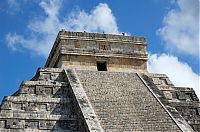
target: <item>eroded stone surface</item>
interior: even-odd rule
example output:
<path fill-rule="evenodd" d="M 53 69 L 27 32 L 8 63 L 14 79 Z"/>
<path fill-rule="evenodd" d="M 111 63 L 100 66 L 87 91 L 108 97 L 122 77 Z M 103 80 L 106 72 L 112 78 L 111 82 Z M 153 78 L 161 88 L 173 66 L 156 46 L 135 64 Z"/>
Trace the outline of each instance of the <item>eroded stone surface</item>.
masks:
<path fill-rule="evenodd" d="M 167 131 L 180 131 L 179 127 L 176 124 L 173 120 L 152 95 L 145 86 L 139 78 L 136 73 L 107 72 L 102 72 L 86 71 L 76 70 L 77 74 L 85 90 L 88 97 L 91 102 L 104 130 L 107 131 Z"/>
<path fill-rule="evenodd" d="M 60 31 L 50 54 L 46 63 L 45 67 L 54 67 L 73 68 L 89 70 L 97 70 L 96 66 L 98 62 L 105 62 L 106 64 L 107 70 L 112 71 L 138 71 L 145 72 L 147 71 L 146 64 L 147 59 L 146 46 L 146 39 L 143 37 L 137 37 L 117 35 L 107 34 L 74 32 Z"/>
<path fill-rule="evenodd" d="M 199 100 L 197 96 L 192 88 L 182 87 L 176 87 L 174 86 L 166 75 L 154 74 L 146 74 L 148 75 L 142 74 L 142 77 L 150 88 L 152 89 L 159 99 L 166 107 L 172 115 L 179 123 L 184 130 L 185 128 L 187 132 L 188 131 L 191 129 L 195 130 L 196 131 L 200 131 L 200 115 L 199 111 L 200 109 L 200 105 Z"/>
<path fill-rule="evenodd" d="M 52 69 L 54 68 L 49 69 L 40 69 L 32 80 L 33 81 L 25 81 L 21 84 L 20 88 L 13 96 L 9 96 L 5 97 L 1 105 L 0 118 L 0 130 L 3 131 L 30 131 L 28 130 L 37 131 L 80 131 L 80 127 L 79 123 L 82 119 L 78 117 L 72 100 L 75 100 L 71 96 L 69 83 L 65 77 L 65 74 L 62 69 Z"/>

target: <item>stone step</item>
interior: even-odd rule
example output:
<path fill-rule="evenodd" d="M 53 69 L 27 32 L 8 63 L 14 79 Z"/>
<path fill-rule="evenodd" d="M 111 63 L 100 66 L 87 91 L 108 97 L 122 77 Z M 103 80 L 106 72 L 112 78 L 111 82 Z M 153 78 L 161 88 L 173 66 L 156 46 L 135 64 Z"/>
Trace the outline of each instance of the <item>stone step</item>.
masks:
<path fill-rule="evenodd" d="M 68 97 L 64 98 L 54 98 L 50 97 L 38 96 L 32 95 L 22 94 L 19 96 L 8 96 L 4 97 L 4 101 L 15 102 L 31 102 L 46 103 L 70 103 L 71 99 L 71 98 Z"/>
<path fill-rule="evenodd" d="M 58 130 L 70 130 L 77 131 L 77 121 L 71 120 L 38 120 L 28 119 L 24 120 L 20 119 L 7 119 L 5 120 L 0 120 L 0 122 L 1 130 L 7 128 L 5 129 L 10 129 L 11 132 L 15 132 L 15 131 L 19 130 L 20 132 L 26 130 L 35 130 L 33 129 L 40 130 L 45 130 L 45 132 L 49 130 L 53 131 Z"/>
<path fill-rule="evenodd" d="M 69 98 L 47 98 L 37 97 L 23 98 L 12 96 L 5 98 L 0 108 L 1 108 L 1 112 L 2 110 L 6 110 L 21 111 L 19 112 L 26 111 L 32 112 L 35 111 L 41 111 L 56 112 L 61 113 L 69 111 L 71 111 L 72 108 L 71 103 L 71 99 Z"/>
<path fill-rule="evenodd" d="M 3 114 L 11 113 L 20 114 L 31 114 L 29 113 L 36 114 L 44 114 L 48 115 L 46 114 L 51 115 L 68 115 L 73 114 L 73 111 L 72 111 L 68 109 L 63 109 L 55 108 L 55 109 L 48 111 L 30 111 L 16 110 L 1 110 L 0 113 Z"/>
<path fill-rule="evenodd" d="M 200 106 L 199 102 L 197 102 L 186 100 L 188 101 L 184 100 L 180 100 L 176 99 L 177 100 L 169 100 L 169 103 L 174 106 L 183 107 L 200 107 Z"/>
<path fill-rule="evenodd" d="M 142 76 L 145 81 L 148 85 L 155 93 L 160 93 L 156 95 L 165 106 L 175 119 L 179 121 L 179 122 L 182 121 L 182 123 L 186 125 L 184 128 L 180 125 L 182 129 L 189 128 L 189 124 L 195 131 L 199 131 L 200 129 L 199 125 L 200 123 L 196 120 L 200 118 L 200 109 L 199 100 L 195 93 L 193 89 L 188 87 L 179 87 L 175 86 L 172 84 L 170 84 L 169 79 L 168 79 L 161 74 L 162 75 L 156 74 L 148 74 L 144 75 L 144 73 Z M 165 79 L 165 81 L 168 87 L 164 86 L 163 79 Z M 159 89 L 160 91 L 156 90 Z"/>
<path fill-rule="evenodd" d="M 17 119 L 26 120 L 30 119 L 35 120 L 76 120 L 76 115 L 52 115 L 40 113 L 35 114 L 31 113 L 19 113 L 11 112 L 9 113 L 0 113 L 0 120 L 9 119 Z"/>
<path fill-rule="evenodd" d="M 58 68 L 46 68 L 48 69 L 44 68 L 41 68 L 40 70 L 39 68 L 36 74 L 31 80 L 34 81 L 40 80 L 47 81 L 56 81 L 61 82 L 59 81 L 64 81 L 65 78 L 64 77 L 62 71 L 63 73 L 63 70 Z"/>
<path fill-rule="evenodd" d="M 67 94 L 70 86 L 69 83 L 60 82 L 56 82 L 50 83 L 52 82 L 38 81 L 30 81 L 23 83 L 21 86 L 19 91 L 17 95 L 24 94 L 31 94 L 47 96 L 58 97 L 65 97 Z"/>
<path fill-rule="evenodd" d="M 52 130 L 46 130 L 32 129 L 6 129 L 0 128 L 0 132 L 23 132 L 21 131 L 26 132 L 52 132 Z M 53 130 L 53 132 L 73 132 L 73 130 Z"/>
<path fill-rule="evenodd" d="M 197 96 L 192 88 L 184 87 L 173 87 L 176 91 L 177 98 L 180 100 L 194 101 L 198 101 L 199 103 L 199 100 Z"/>
<path fill-rule="evenodd" d="M 102 126 L 105 131 L 131 131 L 131 127 L 136 129 L 132 131 L 179 131 L 179 129 L 172 119 L 157 99 L 153 95 L 148 88 L 142 81 L 138 75 L 138 74 L 134 73 L 106 72 L 92 71 L 76 70 L 77 75 L 87 95 L 90 100 L 95 112 L 100 120 Z"/>
<path fill-rule="evenodd" d="M 23 81 L 21 85 L 31 86 L 38 85 L 47 86 L 45 85 L 52 86 L 66 86 L 70 83 L 66 82 L 62 82 L 52 81 L 45 81 L 40 80 L 36 81 Z"/>
<path fill-rule="evenodd" d="M 37 114 L 44 114 L 48 115 L 46 114 L 53 115 L 67 115 L 72 114 L 75 112 L 73 111 L 71 106 L 66 106 L 68 107 L 64 106 L 63 108 L 63 105 L 59 105 L 61 106 L 56 106 L 55 108 L 48 110 L 44 109 L 40 110 L 42 109 L 39 110 L 34 108 L 30 110 L 25 109 L 27 110 L 16 109 L 8 110 L 2 109 L 0 112 L 2 114 L 13 113 L 18 114 L 16 113 L 21 114 L 30 114 L 28 113 Z"/>

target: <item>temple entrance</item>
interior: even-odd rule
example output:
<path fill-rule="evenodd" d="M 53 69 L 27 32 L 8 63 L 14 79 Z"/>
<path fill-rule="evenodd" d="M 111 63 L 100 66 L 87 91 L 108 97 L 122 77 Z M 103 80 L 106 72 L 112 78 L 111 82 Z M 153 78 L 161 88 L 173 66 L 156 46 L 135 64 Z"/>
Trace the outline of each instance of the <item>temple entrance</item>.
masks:
<path fill-rule="evenodd" d="M 100 71 L 107 71 L 107 63 L 104 61 L 97 61 L 97 70 Z"/>

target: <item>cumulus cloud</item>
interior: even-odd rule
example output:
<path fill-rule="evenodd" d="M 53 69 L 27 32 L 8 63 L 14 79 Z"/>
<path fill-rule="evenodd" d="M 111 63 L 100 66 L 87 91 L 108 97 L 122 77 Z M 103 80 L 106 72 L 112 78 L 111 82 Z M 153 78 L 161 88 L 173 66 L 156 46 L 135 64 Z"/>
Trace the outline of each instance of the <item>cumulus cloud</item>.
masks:
<path fill-rule="evenodd" d="M 178 8 L 173 9 L 169 11 L 163 20 L 163 27 L 159 28 L 157 32 L 166 45 L 167 48 L 175 52 L 182 53 L 194 56 L 198 56 L 199 54 L 199 0 L 176 0 L 172 3 L 177 4 Z"/>
<path fill-rule="evenodd" d="M 67 27 L 72 30 L 75 31 L 83 31 L 83 30 L 91 32 L 103 32 L 107 33 L 118 34 L 119 33 L 115 17 L 114 16 L 112 13 L 111 9 L 109 8 L 107 4 L 100 3 L 100 4 L 93 9 L 90 13 L 86 13 L 85 11 L 80 11 L 78 10 L 71 13 L 67 21 L 66 22 Z"/>
<path fill-rule="evenodd" d="M 187 64 L 180 61 L 179 61 L 177 57 L 165 54 L 157 55 L 158 54 L 153 54 L 149 56 L 148 67 L 148 71 L 153 73 L 157 73 L 166 74 L 174 84 L 176 86 L 190 87 L 194 88 L 195 91 L 198 96 L 199 98 L 200 96 L 199 86 L 200 82 L 200 76 L 192 71 L 192 68 Z"/>
<path fill-rule="evenodd" d="M 59 11 L 61 7 L 62 3 L 62 1 L 55 0 L 51 0 L 47 1 L 46 0 L 42 0 L 39 4 L 39 5 L 43 10 L 46 15 L 46 17 L 40 18 L 42 17 L 33 18 L 33 20 L 31 20 L 27 26 L 29 31 L 30 35 L 29 37 L 15 33 L 9 33 L 6 35 L 6 39 L 9 47 L 15 51 L 20 50 L 27 49 L 31 51 L 35 51 L 33 52 L 39 54 L 46 56 L 48 55 L 54 41 L 59 30 L 63 28 L 70 31 L 78 31 L 97 32 L 101 32 L 117 34 L 119 33 L 115 18 L 107 4 L 103 3 L 101 3 L 94 8 L 90 13 L 88 13 L 83 10 L 73 10 L 65 19 L 60 16 Z"/>

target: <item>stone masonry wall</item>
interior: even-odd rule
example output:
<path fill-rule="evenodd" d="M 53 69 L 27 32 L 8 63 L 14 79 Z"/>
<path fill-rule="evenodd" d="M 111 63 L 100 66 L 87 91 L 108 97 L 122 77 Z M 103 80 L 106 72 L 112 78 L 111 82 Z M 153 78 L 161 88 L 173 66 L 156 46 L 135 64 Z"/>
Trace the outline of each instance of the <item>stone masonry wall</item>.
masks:
<path fill-rule="evenodd" d="M 123 71 L 123 69 L 131 71 L 135 71 L 146 72 L 146 64 L 147 58 L 146 45 L 146 41 L 144 37 L 135 37 L 119 35 L 103 34 L 94 33 L 78 32 L 67 32 L 63 30 L 59 32 L 53 47 L 46 63 L 45 67 L 54 67 L 71 68 L 84 69 L 88 70 L 93 69 L 96 65 L 97 61 L 106 61 L 109 71 Z"/>
<path fill-rule="evenodd" d="M 14 95 L 5 97 L 0 107 L 0 132 L 19 132 L 24 131 L 31 132 L 29 131 L 36 132 L 48 132 L 53 131 L 66 132 L 70 132 L 83 131 L 85 126 L 82 126 L 82 119 L 79 115 L 76 108 L 76 104 L 74 104 L 74 98 L 71 96 L 70 89 L 71 88 L 62 69 L 44 68 L 46 69 L 40 69 L 37 73 L 35 77 L 30 81 L 25 81 L 21 84 L 20 88 Z"/>

